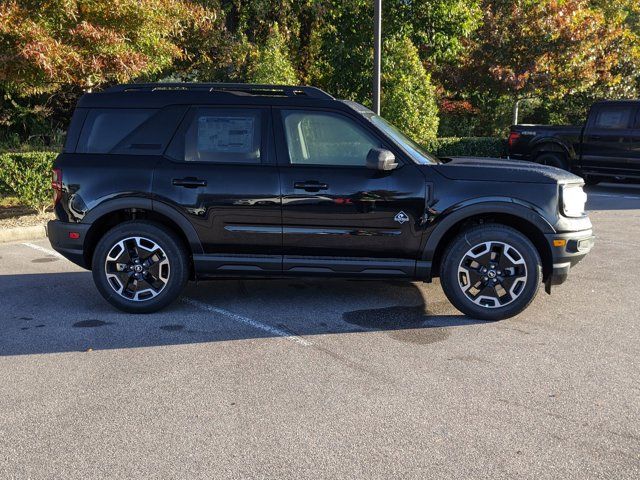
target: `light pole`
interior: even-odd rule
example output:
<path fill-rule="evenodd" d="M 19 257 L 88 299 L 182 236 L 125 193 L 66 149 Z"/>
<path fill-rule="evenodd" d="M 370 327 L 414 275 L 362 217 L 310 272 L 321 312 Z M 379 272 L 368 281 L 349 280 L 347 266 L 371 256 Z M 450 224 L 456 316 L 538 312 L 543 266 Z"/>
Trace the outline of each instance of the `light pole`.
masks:
<path fill-rule="evenodd" d="M 374 64 L 373 87 L 373 110 L 378 116 L 380 113 L 380 107 L 381 63 L 381 33 L 382 23 L 381 18 L 382 0 L 374 0 Z"/>

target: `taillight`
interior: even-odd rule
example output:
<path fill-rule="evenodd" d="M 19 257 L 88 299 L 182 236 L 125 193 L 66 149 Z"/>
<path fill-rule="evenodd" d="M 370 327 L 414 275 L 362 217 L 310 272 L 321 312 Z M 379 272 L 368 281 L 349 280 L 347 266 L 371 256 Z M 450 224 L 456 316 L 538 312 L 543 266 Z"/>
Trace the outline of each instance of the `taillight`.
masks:
<path fill-rule="evenodd" d="M 62 194 L 62 170 L 58 168 L 54 168 L 52 171 L 52 180 L 51 185 L 54 191 L 53 200 L 54 205 L 60 201 Z"/>
<path fill-rule="evenodd" d="M 511 132 L 508 138 L 508 144 L 509 148 L 513 147 L 514 144 L 518 141 L 521 136 L 521 134 L 517 132 Z"/>

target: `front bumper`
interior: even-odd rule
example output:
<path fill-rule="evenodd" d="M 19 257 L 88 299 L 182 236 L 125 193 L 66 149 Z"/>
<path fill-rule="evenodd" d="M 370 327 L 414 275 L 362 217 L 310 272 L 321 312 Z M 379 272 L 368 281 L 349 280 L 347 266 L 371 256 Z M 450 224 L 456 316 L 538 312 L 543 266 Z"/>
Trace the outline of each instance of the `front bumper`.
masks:
<path fill-rule="evenodd" d="M 90 224 L 74 223 L 68 223 L 57 220 L 53 220 L 48 222 L 46 229 L 52 248 L 74 263 L 84 268 L 89 269 L 88 261 L 85 257 L 84 244 L 87 232 L 91 226 Z M 76 236 L 79 238 L 71 238 Z"/>
<path fill-rule="evenodd" d="M 550 293 L 551 285 L 559 285 L 565 282 L 568 276 L 570 268 L 577 264 L 590 252 L 593 247 L 595 238 L 591 229 L 565 233 L 549 234 L 545 235 L 549 244 L 552 255 L 552 270 L 545 282 L 547 293 Z"/>

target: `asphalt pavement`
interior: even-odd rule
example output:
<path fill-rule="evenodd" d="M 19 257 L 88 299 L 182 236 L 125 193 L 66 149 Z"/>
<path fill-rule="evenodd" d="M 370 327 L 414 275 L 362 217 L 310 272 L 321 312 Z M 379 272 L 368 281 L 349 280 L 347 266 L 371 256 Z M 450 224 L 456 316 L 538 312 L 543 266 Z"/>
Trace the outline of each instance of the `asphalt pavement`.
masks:
<path fill-rule="evenodd" d="M 220 280 L 189 285 L 182 299 L 158 314 L 134 316 L 116 311 L 100 297 L 89 274 L 53 253 L 45 240 L 0 245 L 0 478 L 262 478 L 285 479 L 349 478 L 640 479 L 640 186 L 606 185 L 588 189 L 590 210 L 597 237 L 595 249 L 549 297 L 541 288 L 535 302 L 520 316 L 492 324 L 462 317 L 447 301 L 439 285 L 391 281 L 307 280 Z"/>

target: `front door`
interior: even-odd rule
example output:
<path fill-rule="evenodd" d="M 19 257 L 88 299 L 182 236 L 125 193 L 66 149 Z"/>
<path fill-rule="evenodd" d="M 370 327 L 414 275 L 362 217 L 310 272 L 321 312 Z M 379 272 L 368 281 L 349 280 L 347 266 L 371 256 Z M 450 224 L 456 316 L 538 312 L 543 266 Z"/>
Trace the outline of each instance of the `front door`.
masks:
<path fill-rule="evenodd" d="M 583 170 L 594 173 L 613 174 L 623 175 L 633 169 L 631 158 L 637 148 L 635 141 L 637 133 L 633 127 L 636 112 L 636 108 L 630 104 L 612 105 L 607 104 L 599 106 L 590 114 L 588 123 L 585 127 L 582 140 L 581 163 Z"/>
<path fill-rule="evenodd" d="M 269 108 L 260 108 L 203 106 L 190 109 L 166 152 L 165 158 L 155 171 L 153 190 L 156 194 L 156 201 L 164 202 L 180 210 L 196 229 L 210 265 L 223 269 L 246 269 L 247 273 L 261 273 L 263 269 L 280 271 L 282 239 L 279 176 L 275 165 Z M 233 262 L 224 256 L 237 255 Z M 216 264 L 215 256 L 222 259 Z"/>
<path fill-rule="evenodd" d="M 420 223 L 425 209 L 426 182 L 423 174 L 416 166 L 396 154 L 399 165 L 397 169 L 383 172 L 366 168 L 366 157 L 371 148 L 392 148 L 383 142 L 365 120 L 353 115 L 333 111 L 291 108 L 273 110 L 281 177 L 284 268 L 285 272 L 298 270 L 302 273 L 309 270 L 320 273 L 325 269 L 329 273 L 349 273 L 350 265 L 357 270 L 369 265 L 382 271 L 387 263 L 370 261 L 364 259 L 398 259 L 399 269 L 391 266 L 390 270 L 407 272 L 414 267 L 421 239 Z M 344 266 L 329 266 L 337 256 Z"/>

